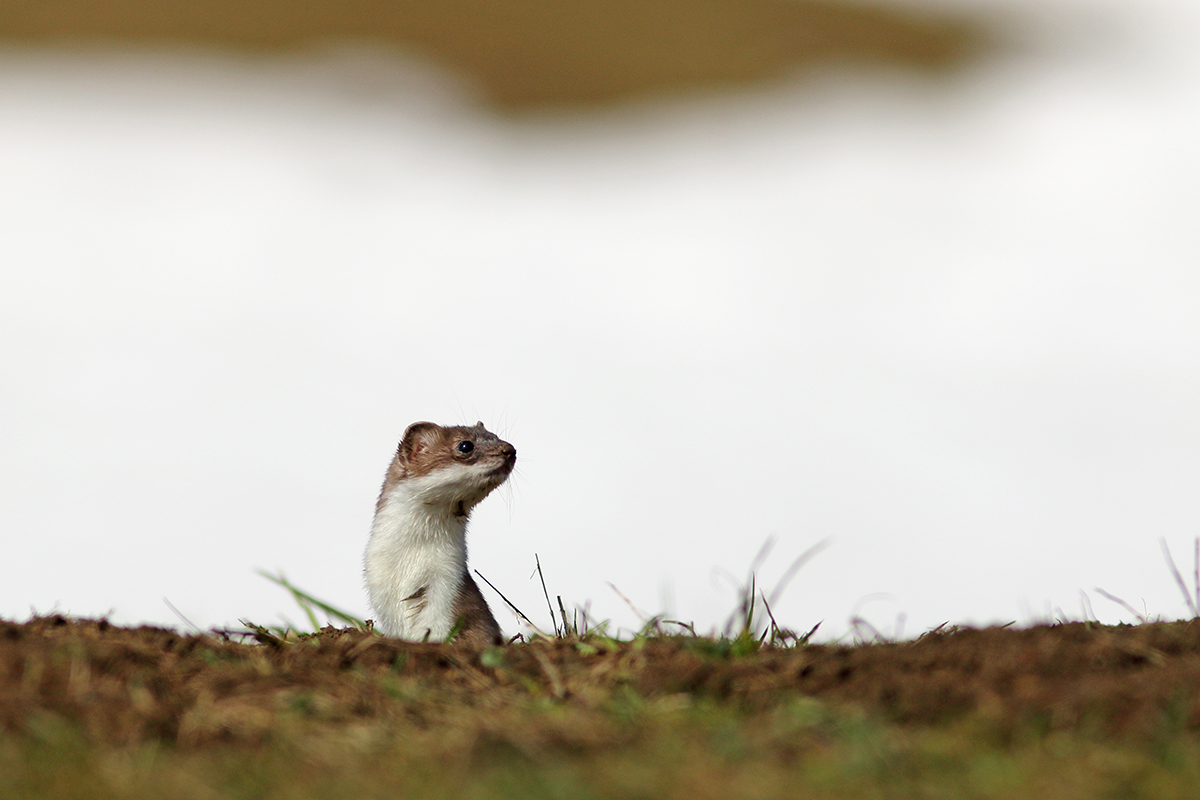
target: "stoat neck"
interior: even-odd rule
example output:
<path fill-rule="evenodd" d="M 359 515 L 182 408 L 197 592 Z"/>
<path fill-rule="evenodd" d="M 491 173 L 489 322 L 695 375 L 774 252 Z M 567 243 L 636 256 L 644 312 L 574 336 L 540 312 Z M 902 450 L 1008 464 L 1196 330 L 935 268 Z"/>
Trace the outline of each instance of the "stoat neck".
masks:
<path fill-rule="evenodd" d="M 467 561 L 466 536 L 467 515 L 456 515 L 454 505 L 444 503 L 426 504 L 399 484 L 385 497 L 376 514 L 365 558 L 367 589 L 377 615 L 376 624 L 383 634 L 411 640 L 441 641 L 448 635 L 454 621 L 453 607 L 463 584 Z"/>

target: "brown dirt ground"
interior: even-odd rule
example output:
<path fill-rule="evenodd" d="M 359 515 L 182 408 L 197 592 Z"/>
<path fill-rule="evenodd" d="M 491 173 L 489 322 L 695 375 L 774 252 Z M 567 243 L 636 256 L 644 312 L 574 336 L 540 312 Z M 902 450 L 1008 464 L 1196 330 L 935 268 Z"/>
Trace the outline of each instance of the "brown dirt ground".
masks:
<path fill-rule="evenodd" d="M 804 695 L 838 706 L 856 706 L 893 724 L 927 726 L 978 718 L 999 734 L 1069 729 L 1116 737 L 1154 732 L 1169 718 L 1177 729 L 1200 727 L 1200 621 L 1107 627 L 1076 623 L 1028 629 L 969 629 L 925 636 L 915 642 L 850 646 L 818 645 L 764 650 L 739 658 L 719 653 L 710 640 L 666 636 L 619 643 L 540 640 L 485 653 L 458 646 L 404 643 L 353 630 L 328 629 L 301 641 L 249 645 L 151 627 L 121 628 L 102 620 L 73 620 L 55 615 L 19 624 L 0 620 L 0 729 L 17 734 L 46 716 L 67 720 L 96 741 L 114 744 L 163 741 L 188 749 L 221 742 L 248 744 L 268 741 L 281 718 L 300 711 L 319 716 L 323 725 L 348 726 L 373 720 L 425 729 L 449 708 L 487 714 L 537 696 L 568 711 L 600 707 L 617 693 L 632 691 L 645 699 L 673 697 L 731 703 L 753 714 Z"/>
<path fill-rule="evenodd" d="M 834 0 L 594 0 L 579 4 L 554 0 L 308 0 L 30 0 L 6 0 L 0 4 L 0 42 L 34 44 L 106 41 L 268 50 L 327 42 L 368 41 L 426 55 L 473 81 L 493 104 L 504 109 L 610 102 L 637 95 L 759 81 L 831 64 L 873 63 L 934 73 L 953 72 L 972 60 L 996 38 L 994 21 L 964 11 L 918 10 L 907 4 Z"/>

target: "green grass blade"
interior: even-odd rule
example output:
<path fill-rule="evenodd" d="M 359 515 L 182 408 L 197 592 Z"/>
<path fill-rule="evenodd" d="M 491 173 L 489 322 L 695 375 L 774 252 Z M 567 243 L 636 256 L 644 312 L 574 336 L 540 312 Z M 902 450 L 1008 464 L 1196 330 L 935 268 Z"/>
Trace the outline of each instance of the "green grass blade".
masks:
<path fill-rule="evenodd" d="M 296 587 L 285 578 L 282 573 L 275 575 L 263 570 L 256 570 L 259 575 L 273 582 L 289 591 L 299 606 L 304 610 L 315 630 L 319 630 L 320 626 L 313 609 L 318 609 L 331 620 L 336 620 L 353 626 L 361 630 L 366 630 L 366 621 L 333 606 Z"/>

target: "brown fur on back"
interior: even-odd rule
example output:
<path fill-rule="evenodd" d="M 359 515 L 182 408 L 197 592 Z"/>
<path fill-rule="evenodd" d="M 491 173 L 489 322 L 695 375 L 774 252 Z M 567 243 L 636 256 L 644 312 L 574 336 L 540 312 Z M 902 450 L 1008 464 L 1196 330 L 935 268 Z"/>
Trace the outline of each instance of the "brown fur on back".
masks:
<path fill-rule="evenodd" d="M 503 644 L 500 628 L 479 588 L 470 575 L 464 573 L 463 582 L 453 608 L 456 619 L 462 620 L 461 628 L 454 642 L 480 647 Z"/>

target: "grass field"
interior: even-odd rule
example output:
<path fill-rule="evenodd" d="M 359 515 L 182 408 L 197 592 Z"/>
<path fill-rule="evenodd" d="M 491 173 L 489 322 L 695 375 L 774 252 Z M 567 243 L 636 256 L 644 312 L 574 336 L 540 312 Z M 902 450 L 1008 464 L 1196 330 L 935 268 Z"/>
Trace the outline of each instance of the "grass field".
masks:
<path fill-rule="evenodd" d="M 56 616 L 0 625 L 0 798 L 333 798 L 337 797 L 706 798 L 1002 798 L 1195 797 L 1200 772 L 1200 621 L 1115 626 L 1075 623 L 1030 628 L 944 629 L 911 642 L 846 645 L 806 643 L 799 639 L 670 635 L 652 629 L 623 642 L 596 633 L 551 637 L 480 651 L 444 644 L 402 643 L 352 628 L 282 638 L 258 628 L 257 639 L 117 626 Z"/>

